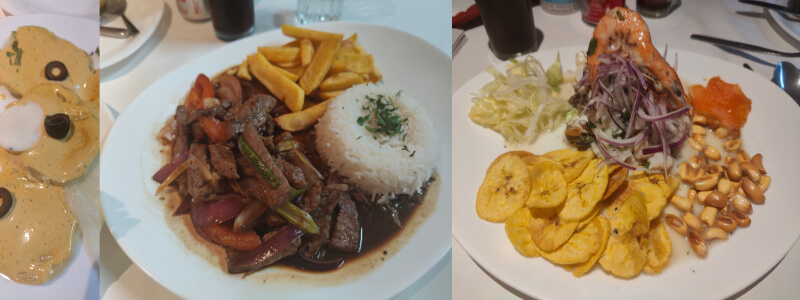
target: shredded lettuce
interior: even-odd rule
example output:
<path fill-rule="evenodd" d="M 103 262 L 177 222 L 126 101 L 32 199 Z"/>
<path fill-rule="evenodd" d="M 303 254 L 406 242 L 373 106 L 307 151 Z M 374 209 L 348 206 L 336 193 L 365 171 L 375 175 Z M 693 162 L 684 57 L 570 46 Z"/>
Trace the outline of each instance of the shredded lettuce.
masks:
<path fill-rule="evenodd" d="M 551 130 L 562 124 L 571 116 L 575 116 L 575 110 L 568 102 L 566 98 L 557 98 L 560 94 L 556 88 L 558 84 L 550 85 L 551 77 L 553 82 L 563 82 L 564 78 L 561 69 L 560 57 L 546 73 L 539 61 L 529 55 L 525 60 L 511 64 L 504 73 L 494 68 L 490 68 L 486 71 L 493 76 L 494 80 L 488 83 L 481 88 L 473 100 L 473 105 L 469 113 L 470 119 L 477 124 L 494 130 L 504 136 L 507 144 L 515 144 L 519 145 L 533 142 L 541 131 Z"/>

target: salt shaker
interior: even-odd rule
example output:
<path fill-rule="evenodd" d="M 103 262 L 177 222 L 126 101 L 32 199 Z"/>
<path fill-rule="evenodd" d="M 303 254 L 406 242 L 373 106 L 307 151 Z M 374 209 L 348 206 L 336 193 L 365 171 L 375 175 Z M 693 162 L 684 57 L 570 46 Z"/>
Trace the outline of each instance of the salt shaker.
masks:
<path fill-rule="evenodd" d="M 177 8 L 183 17 L 187 20 L 196 22 L 209 20 L 211 17 L 209 9 L 205 0 L 176 0 Z"/>

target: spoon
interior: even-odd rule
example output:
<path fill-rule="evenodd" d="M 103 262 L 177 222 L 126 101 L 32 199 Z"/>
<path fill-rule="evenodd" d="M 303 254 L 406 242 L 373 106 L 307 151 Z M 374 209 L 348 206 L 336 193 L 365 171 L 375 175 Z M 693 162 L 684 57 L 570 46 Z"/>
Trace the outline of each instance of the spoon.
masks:
<path fill-rule="evenodd" d="M 127 3 L 126 0 L 108 0 L 106 6 L 106 12 L 115 15 L 120 15 L 125 23 L 126 27 L 130 33 L 130 35 L 134 35 L 139 33 L 139 31 L 133 24 L 124 14 L 127 7 Z"/>
<path fill-rule="evenodd" d="M 784 60 L 783 62 L 778 63 L 773 73 L 772 81 L 775 83 L 789 95 L 800 105 L 800 73 L 795 65 Z"/>

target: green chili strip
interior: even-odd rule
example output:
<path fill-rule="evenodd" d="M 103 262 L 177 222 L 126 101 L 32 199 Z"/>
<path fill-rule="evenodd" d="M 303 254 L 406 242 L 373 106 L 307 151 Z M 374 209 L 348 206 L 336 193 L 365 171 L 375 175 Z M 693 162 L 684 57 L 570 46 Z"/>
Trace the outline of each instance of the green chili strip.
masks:
<path fill-rule="evenodd" d="M 319 228 L 310 215 L 291 203 L 291 201 L 287 201 L 281 206 L 276 209 L 276 212 L 285 218 L 289 222 L 305 232 L 313 234 L 319 234 Z M 292 189 L 292 199 L 293 199 L 305 192 L 305 188 L 301 190 Z"/>
<path fill-rule="evenodd" d="M 240 136 L 238 143 L 238 147 L 240 151 L 246 159 L 262 176 L 269 184 L 271 187 L 276 188 L 281 184 L 281 180 L 277 177 L 261 158 L 257 155 L 251 147 L 245 140 L 243 136 Z"/>

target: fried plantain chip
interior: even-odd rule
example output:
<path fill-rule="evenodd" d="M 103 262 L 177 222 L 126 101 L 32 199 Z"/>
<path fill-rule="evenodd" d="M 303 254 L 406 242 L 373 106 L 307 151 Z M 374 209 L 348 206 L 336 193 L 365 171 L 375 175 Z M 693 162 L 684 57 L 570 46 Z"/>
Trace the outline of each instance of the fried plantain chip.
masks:
<path fill-rule="evenodd" d="M 609 174 L 608 185 L 602 197 L 602 200 L 608 199 L 615 191 L 621 187 L 626 180 L 628 176 L 629 170 L 618 165 L 619 164 L 614 164 L 609 166 Z"/>
<path fill-rule="evenodd" d="M 654 184 L 643 182 L 636 182 L 635 185 L 636 190 L 643 193 L 647 209 L 648 217 L 649 215 L 648 221 L 658 218 L 666 204 L 667 200 L 662 189 L 658 186 Z"/>
<path fill-rule="evenodd" d="M 603 227 L 600 220 L 596 218 L 584 229 L 573 234 L 567 242 L 553 252 L 544 252 L 534 244 L 538 252 L 546 259 L 557 264 L 576 264 L 588 261 L 595 252 L 601 247 L 603 234 Z"/>
<path fill-rule="evenodd" d="M 652 245 L 647 251 L 647 262 L 643 269 L 646 273 L 655 274 L 659 273 L 666 267 L 670 260 L 672 252 L 672 244 L 666 228 L 660 220 L 653 220 L 649 230 L 645 235 L 648 240 L 651 241 Z"/>
<path fill-rule="evenodd" d="M 532 218 L 530 222 L 530 234 L 533 241 L 537 248 L 545 252 L 552 252 L 569 240 L 575 232 L 579 222 L 569 222 L 563 221 L 557 218 L 549 219 Z"/>
<path fill-rule="evenodd" d="M 529 229 L 529 223 L 532 219 L 530 209 L 523 207 L 511 215 L 505 222 L 505 231 L 509 239 L 514 246 L 516 250 L 526 257 L 536 257 L 540 256 L 533 245 L 533 243 Z"/>
<path fill-rule="evenodd" d="M 487 171 L 486 175 L 477 195 L 476 208 L 477 213 L 480 218 L 492 222 L 503 222 L 513 213 L 524 206 L 525 201 L 530 192 L 530 177 L 525 164 L 520 157 L 514 154 L 506 153 L 496 158 Z"/>
<path fill-rule="evenodd" d="M 594 217 L 598 215 L 598 214 L 601 209 L 601 205 L 596 205 L 594 209 L 583 219 L 579 221 L 578 226 L 576 229 L 576 231 L 582 230 L 587 225 L 591 222 Z"/>
<path fill-rule="evenodd" d="M 608 166 L 597 167 L 602 159 L 593 159 L 586 167 L 579 177 L 573 182 L 569 184 L 567 194 L 567 199 L 564 204 L 564 208 L 559 213 L 560 218 L 567 221 L 578 221 L 589 215 L 594 208 L 601 199 L 608 184 Z"/>
<path fill-rule="evenodd" d="M 563 175 L 563 172 L 559 164 L 549 159 L 543 159 L 528 169 L 531 177 L 531 191 L 526 203 L 527 207 L 555 207 L 561 204 L 566 200 L 567 192 L 567 185 Z"/>
<path fill-rule="evenodd" d="M 575 265 L 571 265 L 570 269 L 571 269 L 575 277 L 579 277 L 583 275 L 589 271 L 604 253 L 607 246 L 610 234 L 610 226 L 609 222 L 605 217 L 601 216 L 597 216 L 592 220 L 599 219 L 602 227 L 603 237 L 602 235 L 601 245 L 595 253 L 585 262 Z"/>
<path fill-rule="evenodd" d="M 595 157 L 594 153 L 590 150 L 578 151 L 567 148 L 567 149 L 558 150 L 546 153 L 543 156 L 562 164 L 565 180 L 568 184 L 575 180 L 583 171 Z"/>
<path fill-rule="evenodd" d="M 648 211 L 645 202 L 645 194 L 641 192 L 637 191 L 627 198 L 618 211 L 610 220 L 611 230 L 613 236 L 623 236 L 629 234 L 636 237 L 646 233 L 649 227 Z"/>
<path fill-rule="evenodd" d="M 603 268 L 614 275 L 624 278 L 630 278 L 639 274 L 646 263 L 647 255 L 636 238 L 628 234 L 624 235 L 617 235 L 611 234 L 608 241 L 607 247 L 603 255 L 598 261 Z"/>

